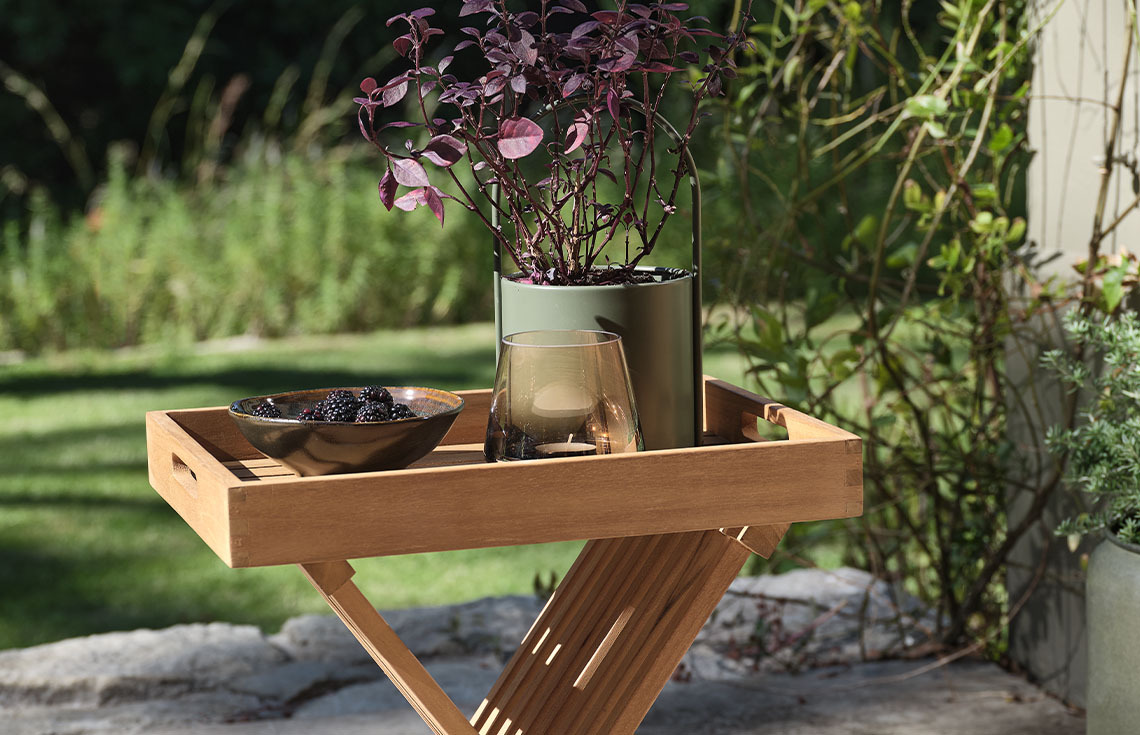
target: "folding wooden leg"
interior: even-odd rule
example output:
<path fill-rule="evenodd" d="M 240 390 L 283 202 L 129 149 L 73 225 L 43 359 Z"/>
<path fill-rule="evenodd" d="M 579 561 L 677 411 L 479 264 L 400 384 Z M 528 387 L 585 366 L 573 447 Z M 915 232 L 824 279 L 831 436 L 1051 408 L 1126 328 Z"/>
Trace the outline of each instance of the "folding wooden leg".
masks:
<path fill-rule="evenodd" d="M 787 528 L 785 524 L 589 541 L 487 696 L 469 722 L 351 580 L 355 570 L 345 561 L 300 565 L 310 581 L 436 735 L 632 735 L 751 552 L 769 555 Z"/>
<path fill-rule="evenodd" d="M 721 529 L 721 532 L 732 538 L 747 548 L 752 552 L 766 559 L 770 558 L 776 547 L 791 525 L 786 523 L 767 526 L 756 526 Z"/>
<path fill-rule="evenodd" d="M 333 562 L 300 565 L 310 581 L 393 683 L 437 735 L 476 735 L 473 727 L 377 611 L 350 580 L 355 572 L 346 560 Z"/>
<path fill-rule="evenodd" d="M 750 550 L 718 530 L 590 541 L 471 721 L 482 735 L 632 735 L 746 559 Z"/>

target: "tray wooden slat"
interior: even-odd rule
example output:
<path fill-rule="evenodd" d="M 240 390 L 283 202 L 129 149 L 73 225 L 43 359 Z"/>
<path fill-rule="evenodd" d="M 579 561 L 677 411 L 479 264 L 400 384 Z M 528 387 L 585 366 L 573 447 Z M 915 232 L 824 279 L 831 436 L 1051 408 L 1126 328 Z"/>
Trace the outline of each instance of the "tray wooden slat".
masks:
<path fill-rule="evenodd" d="M 718 380 L 706 379 L 706 427 L 711 434 L 705 446 L 630 454 L 493 464 L 484 463 L 481 450 L 491 391 L 463 392 L 466 405 L 440 448 L 405 470 L 305 478 L 297 478 L 249 446 L 223 408 L 152 412 L 147 415 L 148 450 L 151 484 L 230 567 L 317 562 L 428 551 L 744 527 L 857 516 L 862 510 L 862 442 L 852 434 Z M 788 440 L 758 442 L 757 419 L 787 428 Z"/>

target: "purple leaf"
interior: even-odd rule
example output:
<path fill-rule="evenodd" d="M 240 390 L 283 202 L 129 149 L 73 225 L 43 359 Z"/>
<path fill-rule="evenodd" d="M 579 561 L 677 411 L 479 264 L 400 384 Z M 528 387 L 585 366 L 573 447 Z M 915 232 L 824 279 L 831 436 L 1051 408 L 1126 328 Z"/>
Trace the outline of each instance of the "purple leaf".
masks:
<path fill-rule="evenodd" d="M 367 95 L 371 93 L 378 85 L 374 78 L 368 77 L 363 80 L 360 84 L 360 88 L 363 93 Z"/>
<path fill-rule="evenodd" d="M 678 54 L 678 59 L 690 64 L 694 64 L 699 62 L 699 57 L 697 53 L 690 51 L 685 51 Z"/>
<path fill-rule="evenodd" d="M 424 203 L 423 193 L 422 189 L 413 189 L 400 197 L 394 201 L 394 206 L 404 211 L 412 211 L 418 206 Z"/>
<path fill-rule="evenodd" d="M 515 16 L 515 22 L 523 27 L 529 28 L 535 26 L 539 20 L 538 14 L 532 11 L 525 11 Z"/>
<path fill-rule="evenodd" d="M 478 13 L 489 12 L 492 8 L 492 0 L 466 0 L 460 10 L 459 17 L 463 17 Z"/>
<path fill-rule="evenodd" d="M 620 110 L 620 98 L 615 88 L 611 87 L 607 90 L 606 99 L 606 106 L 611 116 L 616 120 L 619 118 Z"/>
<path fill-rule="evenodd" d="M 543 140 L 543 131 L 537 124 L 528 118 L 517 117 L 503 120 L 500 125 L 497 146 L 504 158 L 513 160 L 525 157 L 535 150 Z"/>
<path fill-rule="evenodd" d="M 513 91 L 519 94 L 525 93 L 527 88 L 527 82 L 525 76 L 520 74 L 510 78 L 510 85 Z"/>
<path fill-rule="evenodd" d="M 461 160 L 467 149 L 467 145 L 461 141 L 449 135 L 444 134 L 433 137 L 425 148 L 423 153 L 424 157 L 439 166 L 448 167 Z"/>
<path fill-rule="evenodd" d="M 389 107 L 399 102 L 405 95 L 408 89 L 408 75 L 402 75 L 392 79 L 389 83 L 382 88 L 382 102 L 384 107 Z"/>
<path fill-rule="evenodd" d="M 453 49 L 456 53 L 470 46 L 476 45 L 474 41 L 470 39 L 461 40 Z"/>
<path fill-rule="evenodd" d="M 424 7 L 411 12 L 410 16 L 418 19 L 427 17 L 435 14 L 435 9 L 428 7 Z"/>
<path fill-rule="evenodd" d="M 621 72 L 629 70 L 636 61 L 638 42 L 636 33 L 631 32 L 619 37 L 615 43 L 615 49 L 619 55 L 608 58 L 598 63 L 598 68 L 604 71 L 613 72 Z"/>
<path fill-rule="evenodd" d="M 404 35 L 395 39 L 392 44 L 397 53 L 402 56 L 407 56 L 413 45 L 413 41 L 409 35 Z"/>
<path fill-rule="evenodd" d="M 394 158 L 391 162 L 393 176 L 398 183 L 410 187 L 421 187 L 430 185 L 425 169 L 419 162 L 409 158 Z"/>
<path fill-rule="evenodd" d="M 566 82 L 562 90 L 563 97 L 568 97 L 572 95 L 580 89 L 586 80 L 586 76 L 583 74 L 573 74 Z"/>
<path fill-rule="evenodd" d="M 404 14 L 400 14 L 391 17 L 387 20 L 385 25 L 389 27 L 398 20 L 408 17 Z"/>
<path fill-rule="evenodd" d="M 600 23 L 594 20 L 590 20 L 582 23 L 575 27 L 571 33 L 571 39 L 577 39 L 589 34 L 591 32 L 600 26 Z"/>
<path fill-rule="evenodd" d="M 603 24 L 612 25 L 619 23 L 626 17 L 616 11 L 610 10 L 603 10 L 591 13 L 591 17 Z"/>
<path fill-rule="evenodd" d="M 637 55 L 624 55 L 609 57 L 598 63 L 598 68 L 603 71 L 617 73 L 627 71 L 633 67 Z"/>
<path fill-rule="evenodd" d="M 671 54 L 667 46 L 661 41 L 657 39 L 644 39 L 639 48 L 648 57 L 654 59 L 662 59 L 671 60 Z"/>
<path fill-rule="evenodd" d="M 437 187 L 429 186 L 424 189 L 424 196 L 426 203 L 436 217 L 439 221 L 442 227 L 444 223 L 444 206 Z"/>
<path fill-rule="evenodd" d="M 405 121 L 393 121 L 382 126 L 381 130 L 389 128 L 401 128 L 416 127 L 420 125 L 420 123 L 416 123 Z"/>
<path fill-rule="evenodd" d="M 492 97 L 502 91 L 506 83 L 506 78 L 500 75 L 490 79 L 483 85 L 483 95 L 486 97 Z"/>
<path fill-rule="evenodd" d="M 547 15 L 562 14 L 571 14 L 574 12 L 568 8 L 561 6 L 554 6 L 548 8 Z"/>
<path fill-rule="evenodd" d="M 453 56 L 446 56 L 439 62 L 438 69 L 439 74 L 443 75 L 443 73 L 453 60 Z"/>
<path fill-rule="evenodd" d="M 521 29 L 517 29 L 518 39 L 510 41 L 510 48 L 522 62 L 529 66 L 533 66 L 536 63 L 538 54 L 535 45 L 535 39 L 528 31 Z"/>
<path fill-rule="evenodd" d="M 665 3 L 657 6 L 660 10 L 671 12 L 679 12 L 687 10 L 689 6 L 685 3 Z"/>
<path fill-rule="evenodd" d="M 640 69 L 646 72 L 667 73 L 681 71 L 680 68 L 667 64 L 659 62 L 648 62 L 641 65 Z"/>
<path fill-rule="evenodd" d="M 581 13 L 587 13 L 588 11 L 587 7 L 579 0 L 560 0 L 560 4 L 574 11 Z"/>
<path fill-rule="evenodd" d="M 589 123 L 592 116 L 589 111 L 583 111 L 576 116 L 567 132 L 563 153 L 568 154 L 574 151 L 588 139 L 589 133 Z"/>
<path fill-rule="evenodd" d="M 394 206 L 404 211 L 412 211 L 421 205 L 427 205 L 443 226 L 444 220 L 444 209 L 440 191 L 434 186 L 425 186 L 410 191 L 393 202 Z"/>
<path fill-rule="evenodd" d="M 394 196 L 397 189 L 398 183 L 392 175 L 390 168 L 381 179 L 378 185 L 378 191 L 381 202 L 389 212 L 391 211 L 394 201 Z"/>

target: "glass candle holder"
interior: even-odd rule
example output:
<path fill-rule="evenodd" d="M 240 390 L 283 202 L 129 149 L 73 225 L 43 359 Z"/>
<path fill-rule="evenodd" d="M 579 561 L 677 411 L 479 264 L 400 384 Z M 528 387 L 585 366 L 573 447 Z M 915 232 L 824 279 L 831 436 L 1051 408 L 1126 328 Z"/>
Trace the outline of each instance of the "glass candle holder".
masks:
<path fill-rule="evenodd" d="M 642 451 L 644 443 L 620 336 L 609 332 L 580 330 L 553 330 L 516 333 L 503 337 L 484 448 L 488 461 L 505 461 L 591 455 Z"/>

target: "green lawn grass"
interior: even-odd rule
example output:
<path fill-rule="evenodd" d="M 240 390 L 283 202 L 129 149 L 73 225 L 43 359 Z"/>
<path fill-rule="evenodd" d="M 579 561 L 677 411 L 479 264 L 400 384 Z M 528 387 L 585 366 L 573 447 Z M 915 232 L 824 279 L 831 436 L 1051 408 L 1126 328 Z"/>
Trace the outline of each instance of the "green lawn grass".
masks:
<path fill-rule="evenodd" d="M 255 624 L 274 632 L 287 617 L 308 612 L 326 613 L 327 608 L 294 566 L 233 570 L 224 566 L 148 485 L 143 415 L 148 410 L 224 405 L 241 396 L 296 388 L 377 383 L 415 383 L 454 389 L 489 387 L 494 376 L 493 325 L 475 325 L 245 343 L 239 340 L 186 348 L 139 349 L 117 352 L 72 352 L 0 367 L 0 586 L 0 648 L 20 647 L 89 633 L 215 620 Z M 577 553 L 580 542 L 415 555 L 355 561 L 358 582 L 374 604 L 390 608 L 461 601 L 487 595 L 532 594 L 535 575 L 563 574 Z M 705 372 L 740 383 L 743 364 L 730 348 L 707 351 Z"/>

